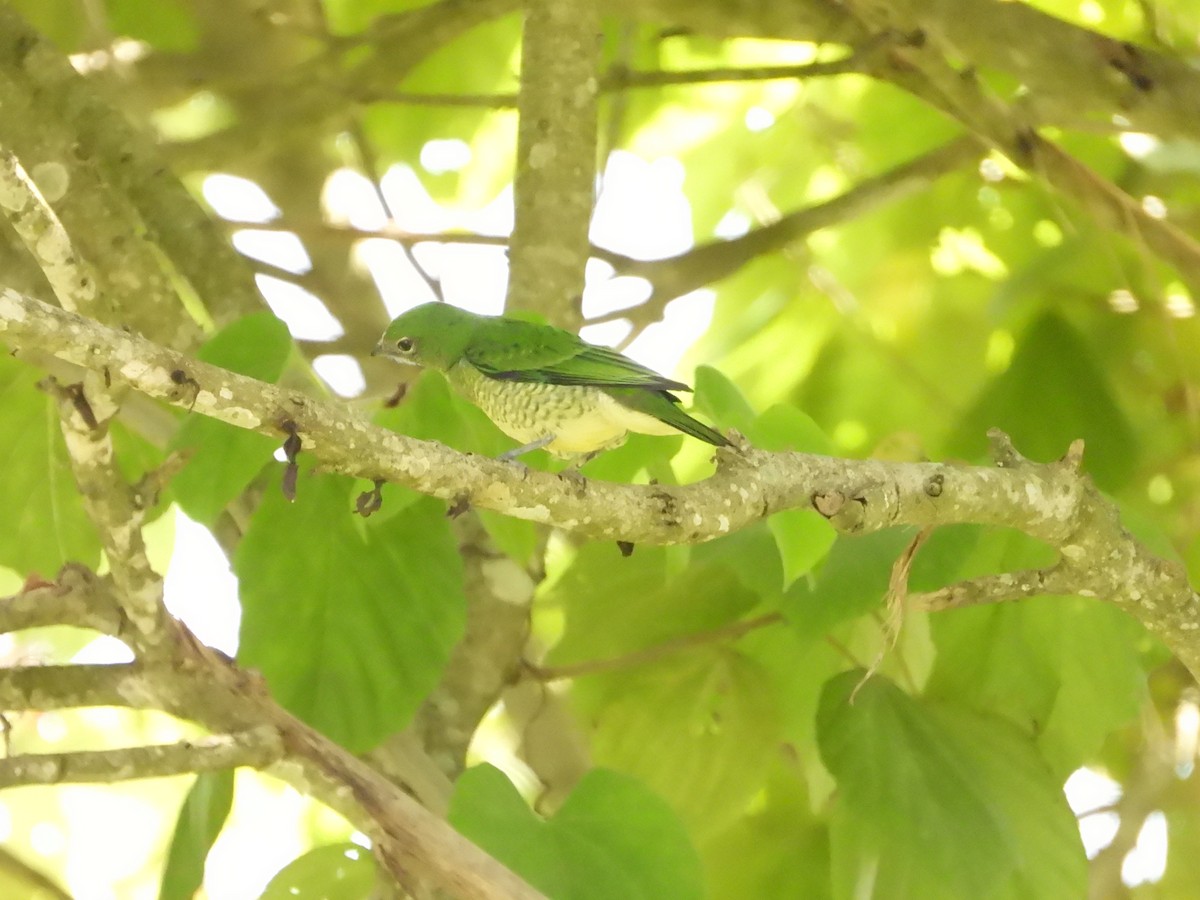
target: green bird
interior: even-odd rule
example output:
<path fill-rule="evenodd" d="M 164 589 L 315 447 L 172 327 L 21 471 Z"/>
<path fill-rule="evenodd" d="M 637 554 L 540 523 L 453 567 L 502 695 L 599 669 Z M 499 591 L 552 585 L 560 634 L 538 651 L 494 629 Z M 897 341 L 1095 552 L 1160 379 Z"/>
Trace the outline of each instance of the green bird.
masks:
<path fill-rule="evenodd" d="M 512 318 L 477 315 L 444 303 L 432 302 L 415 307 L 392 320 L 373 352 L 400 362 L 444 371 L 452 387 L 483 410 L 502 431 L 523 445 L 503 455 L 506 459 L 543 446 L 554 455 L 582 462 L 594 454 L 623 444 L 629 432 L 660 435 L 682 432 L 719 447 L 730 444 L 722 435 L 683 412 L 673 391 L 691 391 L 687 385 L 662 376 L 611 349 L 595 346 L 566 330 Z"/>

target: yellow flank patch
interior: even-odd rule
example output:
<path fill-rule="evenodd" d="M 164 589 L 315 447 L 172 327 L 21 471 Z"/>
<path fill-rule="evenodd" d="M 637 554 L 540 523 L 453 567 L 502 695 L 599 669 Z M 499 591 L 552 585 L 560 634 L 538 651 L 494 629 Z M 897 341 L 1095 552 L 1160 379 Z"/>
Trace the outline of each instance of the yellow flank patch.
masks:
<path fill-rule="evenodd" d="M 547 447 L 553 452 L 567 454 L 587 453 L 616 446 L 623 442 L 629 432 L 663 435 L 674 433 L 674 429 L 653 417 L 629 409 L 597 390 L 598 397 L 595 406 L 587 412 L 576 417 L 560 419 L 553 429 L 556 439 Z"/>
<path fill-rule="evenodd" d="M 589 386 L 567 386 L 488 379 L 468 364 L 460 363 L 449 371 L 451 383 L 484 411 L 503 432 L 523 443 L 531 443 L 552 434 L 556 437 L 546 448 L 557 455 L 572 456 L 619 446 L 629 432 L 662 435 L 676 434 L 676 429 L 653 417 L 627 408 L 603 391 Z"/>

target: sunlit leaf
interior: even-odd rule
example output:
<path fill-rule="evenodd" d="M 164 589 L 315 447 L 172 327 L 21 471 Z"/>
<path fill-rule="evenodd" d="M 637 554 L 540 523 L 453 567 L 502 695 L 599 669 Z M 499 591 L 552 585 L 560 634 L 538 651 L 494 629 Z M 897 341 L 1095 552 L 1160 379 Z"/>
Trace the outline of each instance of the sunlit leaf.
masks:
<path fill-rule="evenodd" d="M 738 389 L 729 379 L 716 369 L 706 366 L 701 366 L 696 369 L 695 400 L 696 409 L 700 411 L 721 429 L 735 428 L 744 433 L 752 431 L 755 414 Z"/>
<path fill-rule="evenodd" d="M 887 592 L 894 563 L 915 534 L 913 528 L 894 528 L 859 536 L 840 535 L 815 578 L 796 582 L 787 590 L 782 608 L 789 621 L 803 636 L 820 636 L 836 624 L 859 615 L 881 605 Z"/>
<path fill-rule="evenodd" d="M 180 810 L 160 886 L 159 900 L 189 900 L 203 883 L 206 859 L 232 808 L 234 789 L 234 770 L 198 773 Z"/>
<path fill-rule="evenodd" d="M 1137 460 L 1137 445 L 1127 419 L 1113 395 L 1104 366 L 1076 329 L 1051 312 L 1036 320 L 1022 336 L 1007 370 L 995 378 L 961 422 L 950 445 L 950 453 L 977 458 L 984 453 L 987 429 L 997 427 L 1007 432 L 1024 455 L 1042 462 L 1061 457 L 1074 439 L 1085 439 L 1085 467 L 1105 489 L 1116 489 L 1130 477 Z"/>
<path fill-rule="evenodd" d="M 957 708 L 914 701 L 878 675 L 865 683 L 851 702 L 851 696 L 864 673 L 852 670 L 828 682 L 817 718 L 822 758 L 837 779 L 840 791 L 833 827 L 834 896 L 855 897 L 865 882 L 889 898 L 924 897 L 1058 897 L 1079 895 L 1086 885 L 1086 863 L 1076 823 L 1056 780 L 1026 735 L 996 719 Z"/>
<path fill-rule="evenodd" d="M 376 873 L 374 860 L 370 852 L 357 844 L 343 843 L 316 848 L 295 859 L 273 877 L 261 895 L 260 900 L 367 900 L 375 889 Z"/>
<path fill-rule="evenodd" d="M 695 834 L 705 835 L 735 819 L 761 784 L 762 770 L 776 749 L 782 733 L 780 702 L 768 673 L 757 662 L 740 653 L 704 648 L 666 658 L 657 664 L 592 679 L 605 694 L 595 702 L 580 701 L 591 723 L 592 751 L 595 762 L 636 776 L 670 802 Z"/>
<path fill-rule="evenodd" d="M 1004 715 L 1035 737 L 1045 756 L 1064 777 L 1095 754 L 1107 733 L 1134 718 L 1146 699 L 1146 681 L 1136 645 L 1140 628 L 1114 607 L 1081 598 L 1051 597 L 1016 603 L 950 611 L 934 618 L 930 625 L 939 654 L 927 689 L 931 697 L 950 699 L 978 710 Z"/>
<path fill-rule="evenodd" d="M 704 897 L 699 861 L 679 821 L 666 804 L 636 780 L 611 771 L 596 768 L 585 775 L 555 815 L 545 820 L 535 815 L 502 772 L 487 764 L 468 770 L 457 782 L 449 815 L 451 825 L 552 898 L 567 900 L 685 900 Z"/>
<path fill-rule="evenodd" d="M 99 539 L 83 507 L 63 441 L 56 402 L 35 386 L 41 375 L 5 354 L 0 354 L 0 467 L 4 474 L 0 481 L 0 509 L 5 510 L 6 522 L 0 529 L 0 564 L 22 573 L 36 572 L 45 577 L 52 577 L 67 560 L 93 565 L 99 561 Z"/>

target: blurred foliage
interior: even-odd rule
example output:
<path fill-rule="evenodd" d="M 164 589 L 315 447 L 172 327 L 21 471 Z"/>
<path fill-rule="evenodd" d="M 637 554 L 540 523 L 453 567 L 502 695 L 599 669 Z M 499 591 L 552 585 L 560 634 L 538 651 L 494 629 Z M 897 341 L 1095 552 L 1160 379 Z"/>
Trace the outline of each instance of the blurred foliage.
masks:
<path fill-rule="evenodd" d="M 532 523 L 481 513 L 491 548 L 540 578 L 531 633 L 546 666 L 575 668 L 562 693 L 574 719 L 551 753 L 580 744 L 595 767 L 574 784 L 539 783 L 533 762 L 482 728 L 476 762 L 455 785 L 451 823 L 555 898 L 1074 897 L 1087 892 L 1088 863 L 1062 783 L 1084 766 L 1138 791 L 1137 772 L 1168 743 L 1189 678 L 1135 621 L 1093 600 L 1058 597 L 909 617 L 895 636 L 882 605 L 893 563 L 914 535 L 905 529 L 845 539 L 813 513 L 797 509 L 703 546 L 634 549 L 546 538 Z M 1030 458 L 1051 461 L 1082 437 L 1087 471 L 1122 507 L 1131 530 L 1200 573 L 1200 336 L 1188 287 L 1149 251 L 1101 225 L 995 155 L 937 178 L 916 194 L 819 230 L 711 285 L 712 319 L 688 357 L 698 413 L 766 448 L 885 459 L 985 461 L 987 428 L 1003 427 Z M 211 336 L 199 357 L 268 381 L 316 383 L 307 361 L 326 353 L 355 356 L 368 388 L 359 401 L 389 428 L 492 456 L 511 444 L 437 375 L 422 375 L 390 409 L 380 404 L 401 375 L 366 355 L 388 318 L 360 239 L 321 200 L 345 168 L 386 184 L 392 217 L 410 231 L 507 229 L 521 20 L 494 3 L 432 5 L 404 0 L 16 0 L 13 4 L 79 65 L 120 111 L 159 138 L 165 161 L 197 191 L 207 173 L 224 172 L 256 181 L 281 209 L 271 227 L 297 234 L 313 263 L 297 272 L 257 263 L 258 271 L 312 292 L 341 327 L 326 340 L 290 341 L 279 321 L 260 311 Z M 300 466 L 296 503 L 284 501 L 273 441 L 194 416 L 181 416 L 163 440 L 118 433 L 120 463 L 137 479 L 175 449 L 190 454 L 169 498 L 224 539 L 240 580 L 242 662 L 260 671 L 281 703 L 351 749 L 363 752 L 408 725 L 441 676 L 466 619 L 464 559 L 444 505 L 391 486 L 371 519 L 352 515 L 363 486 Z M 635 154 L 650 180 L 678 173 L 696 243 L 755 229 L 935 149 L 958 134 L 958 125 L 891 85 L 853 74 L 832 77 L 609 90 L 602 105 L 603 152 Z M 48 577 L 67 559 L 97 565 L 100 545 L 72 483 L 55 411 L 33 368 L 0 354 L 1 566 Z M 606 73 L 809 63 L 840 56 L 840 48 L 752 38 L 724 40 L 611 19 L 604 30 Z M 1062 146 L 1135 197 L 1156 197 L 1186 231 L 1200 226 L 1200 146 L 1183 139 L 1140 141 L 1102 133 L 1063 133 Z M 184 803 L 168 856 L 166 836 L 147 849 L 143 880 L 165 868 L 162 897 L 188 896 L 200 881 L 229 808 L 251 803 L 224 778 L 201 776 Z M 1047 562 L 1047 548 L 1013 531 L 965 527 L 936 531 L 914 561 L 913 590 Z M 292 809 L 310 847 L 272 881 L 264 896 L 367 896 L 375 870 L 341 825 L 317 827 Z M 1117 37 L 1190 54 L 1200 25 L 1196 2 L 1033 2 L 1061 19 Z M 1200 797 L 1189 760 L 1151 801 L 1167 815 L 1168 865 L 1154 897 L 1190 898 L 1200 877 Z M 589 477 L 644 483 L 693 481 L 711 470 L 708 450 L 689 440 L 636 437 L 586 467 Z M 421 242 L 415 252 L 452 301 L 479 305 L 469 274 L 484 258 Z M 6 646 L 7 661 L 67 662 L 80 647 L 78 635 L 40 635 Z M 22 845 L 17 852 L 57 878 L 98 887 L 105 874 L 80 874 L 70 846 L 44 851 Z M 429 289 L 394 246 L 381 293 L 425 296 Z M 657 213 L 630 194 L 611 232 L 635 238 Z M 27 831 L 50 815 L 37 804 L 12 802 L 13 828 Z M 428 155 L 432 142 L 452 142 L 465 163 L 447 167 Z M 15 746 L 41 745 L 26 717 L 14 722 Z M 658 307 L 628 311 L 634 334 L 653 324 Z M 617 286 L 598 279 L 587 300 L 611 301 Z M 117 717 L 106 735 L 127 737 L 137 719 Z M 80 826 L 66 807 L 54 819 L 69 835 Z M 474 96 L 471 103 L 429 103 L 429 94 Z M 155 801 L 173 813 L 179 785 Z"/>

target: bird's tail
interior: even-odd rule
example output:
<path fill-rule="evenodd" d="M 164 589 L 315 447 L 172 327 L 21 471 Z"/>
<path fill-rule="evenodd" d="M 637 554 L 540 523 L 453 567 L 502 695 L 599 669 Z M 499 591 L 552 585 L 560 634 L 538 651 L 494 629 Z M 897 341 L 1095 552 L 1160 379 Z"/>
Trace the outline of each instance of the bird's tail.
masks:
<path fill-rule="evenodd" d="M 683 411 L 679 405 L 679 398 L 667 391 L 651 391 L 636 388 L 610 390 L 609 393 L 622 404 L 630 408 L 653 417 L 679 431 L 718 447 L 729 446 L 730 442 L 714 429 L 700 422 Z"/>
<path fill-rule="evenodd" d="M 718 447 L 729 446 L 730 442 L 714 429 L 704 424 L 682 411 L 679 407 L 672 404 L 670 416 L 659 416 L 662 420 L 684 433 Z"/>

